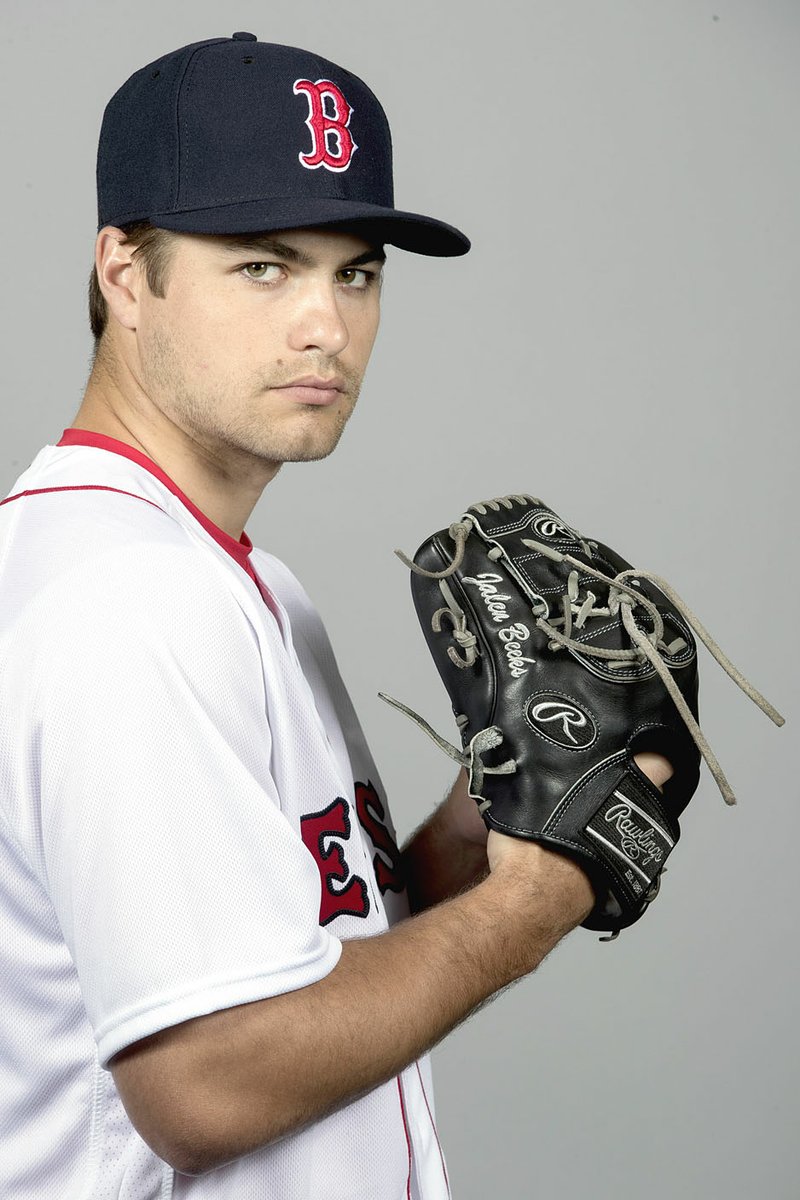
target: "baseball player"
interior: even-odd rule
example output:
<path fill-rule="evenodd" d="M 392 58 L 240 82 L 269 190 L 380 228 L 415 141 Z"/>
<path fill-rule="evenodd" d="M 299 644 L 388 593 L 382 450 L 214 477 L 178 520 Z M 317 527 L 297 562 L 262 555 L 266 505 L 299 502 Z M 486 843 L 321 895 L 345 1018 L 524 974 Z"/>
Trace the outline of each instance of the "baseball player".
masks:
<path fill-rule="evenodd" d="M 443 1200 L 451 1194 L 435 1123 L 428 1050 L 480 1004 L 534 967 L 592 908 L 593 891 L 578 865 L 535 844 L 487 832 L 460 774 L 449 796 L 400 851 L 385 794 L 316 609 L 292 571 L 244 532 L 259 497 L 284 462 L 319 459 L 332 452 L 353 409 L 377 330 L 385 244 L 437 257 L 464 254 L 470 242 L 449 224 L 394 208 L 389 127 L 377 99 L 357 76 L 315 54 L 237 33 L 183 46 L 132 74 L 105 107 L 97 158 L 98 224 L 92 294 L 96 356 L 80 409 L 56 442 L 43 446 L 0 504 L 0 911 L 3 954 L 0 1023 L 0 1194 L 20 1200 L 46 1197 L 221 1200 Z M 659 786 L 671 773 L 664 758 L 638 757 Z"/>

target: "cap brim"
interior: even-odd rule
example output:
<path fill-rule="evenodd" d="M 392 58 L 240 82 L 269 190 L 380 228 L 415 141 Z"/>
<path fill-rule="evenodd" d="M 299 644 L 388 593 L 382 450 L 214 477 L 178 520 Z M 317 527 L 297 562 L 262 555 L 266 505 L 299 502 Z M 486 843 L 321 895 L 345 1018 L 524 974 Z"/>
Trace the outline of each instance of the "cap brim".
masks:
<path fill-rule="evenodd" d="M 329 198 L 295 198 L 266 199 L 182 212 L 148 214 L 147 219 L 157 227 L 175 231 L 217 234 L 253 233 L 294 228 L 342 226 L 414 253 L 446 257 L 463 255 L 471 248 L 470 240 L 455 227 L 427 216 L 363 203 Z"/>

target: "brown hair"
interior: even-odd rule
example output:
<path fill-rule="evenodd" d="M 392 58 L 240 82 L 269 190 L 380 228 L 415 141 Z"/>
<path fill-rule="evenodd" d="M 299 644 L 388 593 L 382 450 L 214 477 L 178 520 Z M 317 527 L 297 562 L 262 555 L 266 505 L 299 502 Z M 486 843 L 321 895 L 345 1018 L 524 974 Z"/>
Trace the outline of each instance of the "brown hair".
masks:
<path fill-rule="evenodd" d="M 134 261 L 141 260 L 148 286 L 152 294 L 160 298 L 165 297 L 174 247 L 177 240 L 173 232 L 152 226 L 148 221 L 140 221 L 118 226 L 126 236 L 124 241 L 136 243 L 132 255 Z M 96 356 L 108 319 L 108 306 L 99 285 L 96 266 L 93 266 L 89 281 L 89 317 L 91 329 L 94 339 Z"/>

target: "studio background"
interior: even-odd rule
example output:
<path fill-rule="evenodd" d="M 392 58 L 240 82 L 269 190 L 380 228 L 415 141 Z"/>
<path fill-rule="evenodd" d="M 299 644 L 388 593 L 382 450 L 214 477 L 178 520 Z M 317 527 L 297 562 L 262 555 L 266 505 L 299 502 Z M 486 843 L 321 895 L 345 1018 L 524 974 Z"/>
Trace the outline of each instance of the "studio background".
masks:
<path fill-rule="evenodd" d="M 324 463 L 287 465 L 266 491 L 246 528 L 254 543 L 279 555 L 298 574 L 322 612 L 404 838 L 444 794 L 454 774 L 450 760 L 375 694 L 382 689 L 404 700 L 455 741 L 450 704 L 426 651 L 395 546 L 408 552 L 475 501 L 522 490 L 542 497 L 567 520 L 671 581 L 737 664 L 788 718 L 779 731 L 742 695 L 701 648 L 702 724 L 740 800 L 728 810 L 705 767 L 659 897 L 644 919 L 609 945 L 577 929 L 538 970 L 458 1029 L 434 1054 L 437 1113 L 456 1200 L 549 1198 L 735 1200 L 798 1198 L 796 848 L 800 823 L 793 747 L 797 738 L 797 475 L 800 6 L 788 0 L 535 0 L 495 3 L 234 2 L 57 3 L 4 4 L 0 30 L 3 190 L 0 494 L 72 422 L 86 384 L 91 348 L 86 299 L 96 230 L 95 155 L 103 107 L 117 87 L 143 64 L 187 42 L 249 29 L 261 39 L 309 47 L 357 72 L 376 90 L 393 126 L 397 206 L 441 217 L 471 235 L 474 249 L 460 260 L 427 259 L 388 248 L 383 324 L 358 406 L 336 452 Z"/>

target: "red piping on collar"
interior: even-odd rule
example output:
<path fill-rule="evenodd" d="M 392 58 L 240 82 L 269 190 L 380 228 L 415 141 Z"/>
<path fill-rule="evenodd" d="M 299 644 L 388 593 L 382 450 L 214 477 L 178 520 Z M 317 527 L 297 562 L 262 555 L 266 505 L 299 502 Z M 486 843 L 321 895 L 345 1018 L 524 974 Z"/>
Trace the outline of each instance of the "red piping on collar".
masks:
<path fill-rule="evenodd" d="M 209 519 L 156 463 L 147 456 L 128 444 L 109 436 L 78 428 L 66 428 L 56 446 L 82 445 L 107 450 L 126 457 L 149 471 L 178 498 L 214 539 L 255 579 L 249 559 L 253 544 L 244 530 L 238 541 Z"/>

